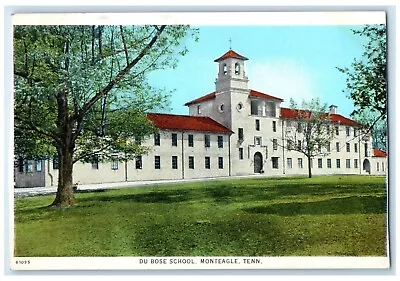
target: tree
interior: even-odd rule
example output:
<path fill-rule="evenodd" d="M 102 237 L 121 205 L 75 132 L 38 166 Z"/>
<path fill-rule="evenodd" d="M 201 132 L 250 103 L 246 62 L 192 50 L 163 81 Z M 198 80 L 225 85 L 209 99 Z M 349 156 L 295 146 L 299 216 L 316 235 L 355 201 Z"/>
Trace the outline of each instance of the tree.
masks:
<path fill-rule="evenodd" d="M 367 127 L 367 131 L 372 131 L 373 140 L 379 143 L 382 141 L 374 137 L 383 137 L 382 132 L 386 131 L 387 103 L 387 80 L 386 25 L 382 24 L 380 25 L 367 25 L 359 30 L 353 30 L 354 34 L 362 37 L 365 42 L 363 57 L 359 59 L 355 59 L 351 66 L 343 68 L 337 67 L 339 71 L 347 75 L 346 80 L 346 89 L 342 91 L 347 93 L 349 98 L 353 100 L 356 109 L 352 112 L 351 116 L 359 120 Z M 376 133 L 373 131 L 381 131 Z"/>
<path fill-rule="evenodd" d="M 329 150 L 327 148 L 334 137 L 333 130 L 328 111 L 327 104 L 321 104 L 320 99 L 313 99 L 310 101 L 303 101 L 300 107 L 292 98 L 291 101 L 292 118 L 287 120 L 287 124 L 284 132 L 286 141 L 285 148 L 302 153 L 306 156 L 308 164 L 308 175 L 310 179 L 312 176 L 312 160 L 314 157 L 319 155 L 324 156 L 329 154 Z"/>
<path fill-rule="evenodd" d="M 366 134 L 370 134 L 372 138 L 372 143 L 373 147 L 385 151 L 387 150 L 387 125 L 385 119 L 379 118 L 379 114 L 370 110 L 365 110 L 361 112 L 353 114 L 353 119 L 359 123 L 360 123 L 362 131 Z"/>
<path fill-rule="evenodd" d="M 49 157 L 54 153 L 59 159 L 59 173 L 57 194 L 52 206 L 70 206 L 76 204 L 72 190 L 73 182 L 73 164 L 79 161 L 90 161 L 94 158 L 105 159 L 117 154 L 122 158 L 131 158 L 147 149 L 139 144 L 145 136 L 153 132 L 154 126 L 146 119 L 146 112 L 159 110 L 164 107 L 168 95 L 152 87 L 147 83 L 146 74 L 153 70 L 176 66 L 178 56 L 186 54 L 187 50 L 182 44 L 182 39 L 191 35 L 196 37 L 196 31 L 185 26 L 14 26 L 14 77 L 15 103 L 14 108 L 15 154 L 36 158 Z"/>

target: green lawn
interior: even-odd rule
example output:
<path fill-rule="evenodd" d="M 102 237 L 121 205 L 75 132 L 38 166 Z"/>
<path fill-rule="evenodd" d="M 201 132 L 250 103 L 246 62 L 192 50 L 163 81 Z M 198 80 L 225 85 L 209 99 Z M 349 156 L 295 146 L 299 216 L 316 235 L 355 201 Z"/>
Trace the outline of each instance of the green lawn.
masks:
<path fill-rule="evenodd" d="M 53 200 L 55 196 L 46 196 L 16 199 L 15 204 L 15 256 L 319 256 L 386 256 L 386 190 L 384 177 L 350 176 L 326 176 L 311 178 L 290 178 L 223 180 L 137 188 L 129 188 L 76 194 L 78 203 L 76 207 L 62 209 L 46 208 Z"/>

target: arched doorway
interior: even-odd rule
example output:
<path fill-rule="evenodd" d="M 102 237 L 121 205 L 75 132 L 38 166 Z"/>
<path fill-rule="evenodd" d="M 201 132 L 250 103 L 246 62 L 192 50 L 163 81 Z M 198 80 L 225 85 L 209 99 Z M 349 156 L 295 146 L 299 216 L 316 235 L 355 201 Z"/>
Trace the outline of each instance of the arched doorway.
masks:
<path fill-rule="evenodd" d="M 363 162 L 363 170 L 366 172 L 370 174 L 371 171 L 370 162 L 368 159 L 365 159 Z"/>
<path fill-rule="evenodd" d="M 254 155 L 254 173 L 260 173 L 262 172 L 263 164 L 263 157 L 261 153 L 260 152 L 256 152 Z"/>

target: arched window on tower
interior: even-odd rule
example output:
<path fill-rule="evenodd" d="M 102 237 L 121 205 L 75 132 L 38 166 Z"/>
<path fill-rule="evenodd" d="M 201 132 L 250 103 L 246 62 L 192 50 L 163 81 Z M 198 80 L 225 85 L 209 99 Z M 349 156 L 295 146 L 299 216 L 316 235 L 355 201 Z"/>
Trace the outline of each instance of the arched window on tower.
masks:
<path fill-rule="evenodd" d="M 235 63 L 235 73 L 236 75 L 240 74 L 240 64 L 239 63 Z"/>
<path fill-rule="evenodd" d="M 225 63 L 223 66 L 223 74 L 226 75 L 227 75 L 227 66 Z"/>

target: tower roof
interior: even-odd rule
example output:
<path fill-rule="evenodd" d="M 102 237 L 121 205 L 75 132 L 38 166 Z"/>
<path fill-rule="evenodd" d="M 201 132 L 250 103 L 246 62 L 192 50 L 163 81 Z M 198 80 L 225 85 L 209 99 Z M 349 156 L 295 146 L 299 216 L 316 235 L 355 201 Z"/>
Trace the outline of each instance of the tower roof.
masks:
<path fill-rule="evenodd" d="M 217 59 L 214 60 L 214 62 L 218 62 L 225 59 L 230 58 L 235 58 L 243 60 L 247 60 L 249 59 L 239 54 L 232 50 L 230 50 L 223 55 Z"/>

